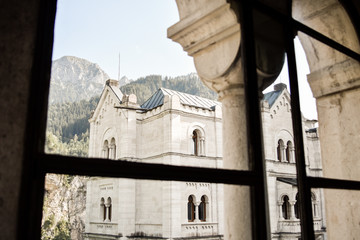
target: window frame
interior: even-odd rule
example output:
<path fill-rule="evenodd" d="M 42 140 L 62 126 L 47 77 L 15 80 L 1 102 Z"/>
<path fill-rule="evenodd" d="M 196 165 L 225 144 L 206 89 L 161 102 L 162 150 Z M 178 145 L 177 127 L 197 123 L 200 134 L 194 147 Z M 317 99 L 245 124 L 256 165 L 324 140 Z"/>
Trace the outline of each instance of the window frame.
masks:
<path fill-rule="evenodd" d="M 246 22 L 241 29 L 241 40 L 242 62 L 244 70 L 246 105 L 249 153 L 249 160 L 253 170 L 245 171 L 175 166 L 117 161 L 95 158 L 85 158 L 45 154 L 44 150 L 50 76 L 55 18 L 57 0 L 39 0 L 37 36 L 34 53 L 27 118 L 24 155 L 20 194 L 18 224 L 18 239 L 40 239 L 45 177 L 47 173 L 52 173 L 123 178 L 180 181 L 189 181 L 244 185 L 251 187 L 252 231 L 253 239 L 269 239 L 269 230 L 267 206 L 266 181 L 264 163 L 260 111 L 258 94 L 253 31 L 252 10 L 254 8 L 284 23 L 288 33 L 286 42 L 292 99 L 291 103 L 294 131 L 294 140 L 300 207 L 300 214 L 302 233 L 302 239 L 314 240 L 314 235 L 311 202 L 311 188 L 329 188 L 353 190 L 360 190 L 360 182 L 356 181 L 306 176 L 304 153 L 304 147 L 302 141 L 301 118 L 297 82 L 295 55 L 293 42 L 294 32 L 300 31 L 360 62 L 360 55 L 316 31 L 286 15 L 260 2 L 244 0 L 238 3 L 242 6 L 238 9 L 241 22 Z"/>

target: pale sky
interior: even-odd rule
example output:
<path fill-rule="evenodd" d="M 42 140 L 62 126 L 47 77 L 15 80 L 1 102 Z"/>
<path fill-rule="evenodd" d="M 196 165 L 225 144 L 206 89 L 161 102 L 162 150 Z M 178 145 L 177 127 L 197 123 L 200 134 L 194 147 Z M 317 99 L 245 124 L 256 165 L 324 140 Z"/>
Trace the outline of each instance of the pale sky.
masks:
<path fill-rule="evenodd" d="M 120 76 L 126 76 L 133 80 L 153 74 L 173 77 L 187 74 L 192 72 L 196 72 L 192 58 L 187 55 L 179 44 L 167 38 L 167 28 L 179 21 L 175 0 L 58 0 L 55 28 L 55 35 L 53 55 L 53 61 L 63 56 L 74 56 L 86 59 L 97 64 L 113 79 L 118 79 L 119 57 L 120 53 Z M 302 111 L 307 118 L 313 119 L 317 118 L 314 101 L 306 80 L 306 75 L 309 71 L 305 56 L 298 41 L 296 41 L 297 59 L 299 76 Z M 288 84 L 288 77 L 285 66 L 277 81 Z M 265 91 L 273 91 L 272 86 Z"/>

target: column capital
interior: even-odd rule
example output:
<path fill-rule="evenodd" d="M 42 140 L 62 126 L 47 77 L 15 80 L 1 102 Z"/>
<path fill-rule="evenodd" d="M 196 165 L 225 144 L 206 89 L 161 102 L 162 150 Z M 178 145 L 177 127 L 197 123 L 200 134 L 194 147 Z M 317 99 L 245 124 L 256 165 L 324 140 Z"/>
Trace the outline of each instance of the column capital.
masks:
<path fill-rule="evenodd" d="M 356 60 L 350 59 L 345 60 L 312 72 L 306 76 L 307 78 L 313 94 L 315 98 L 319 98 L 328 95 L 343 92 L 349 89 L 360 88 L 360 81 L 357 79 L 360 74 L 360 64 Z"/>
<path fill-rule="evenodd" d="M 231 85 L 235 84 L 243 78 L 239 76 L 233 77 L 234 73 L 236 75 L 241 74 L 239 55 L 238 53 L 240 44 L 240 25 L 236 15 L 229 4 L 226 0 L 218 1 L 209 0 L 202 4 L 198 1 L 177 1 L 180 17 L 180 21 L 169 28 L 167 33 L 168 37 L 174 41 L 179 43 L 188 54 L 194 58 L 194 63 L 198 74 L 202 81 L 210 88 L 218 92 L 227 88 Z"/>

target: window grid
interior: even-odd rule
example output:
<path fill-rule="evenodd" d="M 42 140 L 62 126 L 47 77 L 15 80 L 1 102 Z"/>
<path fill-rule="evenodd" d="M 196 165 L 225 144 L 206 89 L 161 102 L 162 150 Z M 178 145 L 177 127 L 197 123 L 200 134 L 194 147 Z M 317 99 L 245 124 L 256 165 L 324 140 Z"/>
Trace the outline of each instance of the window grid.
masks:
<path fill-rule="evenodd" d="M 133 163 L 100 159 L 88 159 L 44 154 L 44 148 L 50 75 L 53 33 L 56 9 L 56 0 L 50 1 L 42 0 L 39 8 L 38 29 L 34 57 L 33 61 L 35 62 L 32 74 L 27 125 L 25 138 L 28 143 L 25 147 L 22 179 L 19 208 L 21 213 L 19 218 L 18 229 L 25 230 L 18 233 L 18 239 L 40 239 L 40 233 L 44 188 L 44 182 L 46 173 L 72 174 L 109 177 L 122 177 L 144 179 L 171 180 L 183 181 L 187 180 L 217 183 L 226 183 L 253 186 L 251 191 L 253 216 L 253 239 L 270 239 L 267 233 L 268 229 L 266 205 L 266 188 L 263 155 L 261 125 L 259 111 L 259 101 L 257 97 L 257 81 L 248 81 L 245 85 L 247 104 L 248 128 L 251 133 L 248 139 L 250 148 L 249 159 L 252 165 L 252 171 L 243 171 L 186 167 L 167 166 L 155 164 Z M 251 10 L 255 8 L 277 20 L 288 23 L 287 49 L 291 91 L 292 95 L 292 107 L 294 126 L 296 163 L 298 174 L 298 183 L 300 203 L 300 211 L 303 239 L 314 239 L 311 209 L 311 195 L 310 188 L 329 188 L 355 190 L 360 190 L 360 182 L 356 181 L 315 177 L 307 177 L 303 168 L 305 164 L 301 137 L 301 125 L 296 123 L 300 121 L 297 84 L 295 56 L 293 42 L 294 32 L 300 31 L 308 35 L 354 59 L 360 62 L 360 55 L 297 21 L 259 2 L 245 0 L 240 3 L 242 7 L 241 12 L 242 21 L 248 23 L 242 26 L 242 44 L 244 71 L 248 79 L 256 79 L 256 66 L 254 56 L 252 16 Z"/>

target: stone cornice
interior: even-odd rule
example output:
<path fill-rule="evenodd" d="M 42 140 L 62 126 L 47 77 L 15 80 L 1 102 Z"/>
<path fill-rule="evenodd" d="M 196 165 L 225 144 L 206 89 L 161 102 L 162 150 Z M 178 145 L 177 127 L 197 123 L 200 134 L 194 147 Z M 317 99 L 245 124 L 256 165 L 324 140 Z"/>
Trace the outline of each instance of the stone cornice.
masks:
<path fill-rule="evenodd" d="M 345 90 L 354 89 L 360 87 L 360 64 L 354 60 L 350 59 L 346 60 L 313 72 L 307 75 L 308 81 L 310 85 L 312 91 L 315 98 L 319 98 L 327 95 L 334 94 L 341 92 Z"/>
<path fill-rule="evenodd" d="M 126 161 L 133 161 L 135 162 L 140 161 L 144 161 L 154 159 L 158 159 L 162 157 L 171 156 L 189 157 L 194 158 L 200 159 L 217 160 L 223 160 L 223 158 L 222 157 L 206 156 L 197 156 L 192 154 L 188 154 L 175 152 L 166 152 L 164 153 L 163 153 L 147 157 L 139 158 L 135 158 L 127 159 L 129 158 L 123 159 L 119 159 L 117 160 Z"/>
<path fill-rule="evenodd" d="M 218 6 L 214 9 L 209 9 L 208 12 L 204 12 L 198 11 L 198 14 L 192 14 L 183 19 L 169 28 L 168 29 L 168 37 L 177 42 L 180 43 L 184 50 L 191 56 L 197 53 L 215 43 L 223 40 L 235 34 L 240 34 L 240 26 L 237 21 L 235 14 L 231 11 L 230 4 L 225 3 L 224 5 Z"/>
<path fill-rule="evenodd" d="M 223 118 L 215 117 L 215 114 L 212 115 L 214 116 L 208 116 L 200 115 L 196 113 L 192 113 L 180 110 L 174 109 L 164 109 L 166 110 L 162 110 L 158 113 L 155 113 L 155 114 L 148 117 L 142 118 L 144 119 L 137 118 L 137 121 L 142 122 L 149 122 L 163 117 L 168 114 L 177 114 L 183 116 L 190 117 L 194 117 L 195 115 L 197 119 L 198 118 L 209 120 L 214 120 L 214 118 L 217 122 L 221 122 Z"/>

